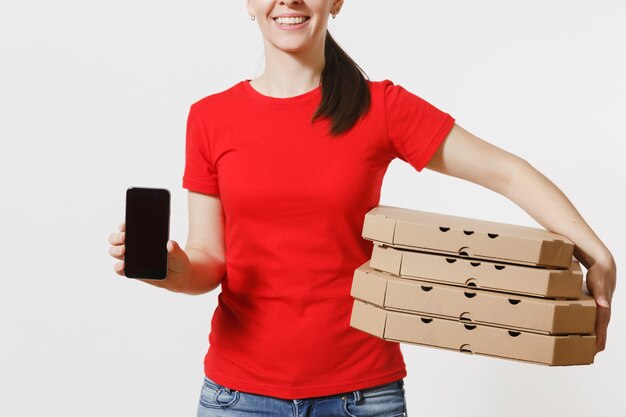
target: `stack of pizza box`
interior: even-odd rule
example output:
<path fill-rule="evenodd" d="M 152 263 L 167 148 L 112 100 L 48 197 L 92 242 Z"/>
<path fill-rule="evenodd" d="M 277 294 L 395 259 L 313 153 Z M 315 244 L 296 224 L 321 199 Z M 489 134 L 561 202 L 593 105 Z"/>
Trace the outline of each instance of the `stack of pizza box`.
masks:
<path fill-rule="evenodd" d="M 565 237 L 542 229 L 381 205 L 365 214 L 362 237 L 374 243 L 371 259 L 355 269 L 351 292 L 354 301 L 350 326 L 387 340 L 428 346 L 545 365 L 580 365 L 593 363 L 595 352 L 594 328 L 596 311 L 595 301 L 585 289 L 581 267 L 573 257 L 574 244 Z"/>

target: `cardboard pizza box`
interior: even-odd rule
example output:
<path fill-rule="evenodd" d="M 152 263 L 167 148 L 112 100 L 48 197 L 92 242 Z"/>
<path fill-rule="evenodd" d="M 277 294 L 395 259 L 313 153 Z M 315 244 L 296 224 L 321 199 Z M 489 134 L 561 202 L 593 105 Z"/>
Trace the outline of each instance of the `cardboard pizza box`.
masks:
<path fill-rule="evenodd" d="M 351 290 L 351 296 L 389 310 L 404 311 L 474 323 L 545 334 L 592 334 L 594 330 L 596 311 L 595 299 L 586 291 L 579 300 L 555 300 L 476 289 L 469 289 L 457 286 L 405 279 L 371 268 L 367 261 L 355 270 Z"/>
<path fill-rule="evenodd" d="M 553 366 L 593 364 L 595 355 L 595 335 L 545 335 L 502 328 L 447 319 L 387 310 L 354 298 L 350 326 L 386 340 L 435 347 L 469 353 Z"/>
<path fill-rule="evenodd" d="M 500 291 L 539 297 L 577 299 L 581 296 L 581 286 L 583 279 L 583 274 L 579 262 L 572 258 L 569 269 L 550 269 L 501 263 L 484 260 L 475 260 L 459 257 L 400 249 L 380 244 L 374 244 L 369 265 L 373 268 L 406 278 L 491 290 Z"/>
<path fill-rule="evenodd" d="M 380 205 L 373 208 L 365 215 L 362 233 L 362 237 L 369 240 L 384 243 L 390 246 L 471 258 L 518 264 L 556 268 L 568 268 L 571 264 L 574 247 L 573 243 L 565 237 L 543 229 L 476 219 L 388 206 Z"/>

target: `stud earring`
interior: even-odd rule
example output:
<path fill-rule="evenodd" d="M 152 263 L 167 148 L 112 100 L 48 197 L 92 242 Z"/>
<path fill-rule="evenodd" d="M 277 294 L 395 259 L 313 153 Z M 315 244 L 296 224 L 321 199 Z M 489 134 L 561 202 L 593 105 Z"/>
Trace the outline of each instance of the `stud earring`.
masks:
<path fill-rule="evenodd" d="M 254 21 L 256 17 L 254 16 L 256 15 L 251 15 L 251 20 L 253 20 Z"/>

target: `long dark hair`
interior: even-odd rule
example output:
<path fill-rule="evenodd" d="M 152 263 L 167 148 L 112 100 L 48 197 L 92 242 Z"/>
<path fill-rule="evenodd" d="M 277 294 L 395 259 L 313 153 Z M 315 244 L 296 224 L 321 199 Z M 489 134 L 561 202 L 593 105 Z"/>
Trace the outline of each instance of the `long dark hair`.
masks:
<path fill-rule="evenodd" d="M 365 73 L 336 42 L 327 29 L 324 49 L 325 59 L 325 66 L 322 72 L 321 78 L 322 100 L 312 117 L 312 122 L 321 117 L 328 117 L 330 121 L 330 132 L 331 136 L 337 136 L 351 129 L 361 116 L 367 113 L 370 106 L 370 94 L 366 78 L 370 80 Z"/>

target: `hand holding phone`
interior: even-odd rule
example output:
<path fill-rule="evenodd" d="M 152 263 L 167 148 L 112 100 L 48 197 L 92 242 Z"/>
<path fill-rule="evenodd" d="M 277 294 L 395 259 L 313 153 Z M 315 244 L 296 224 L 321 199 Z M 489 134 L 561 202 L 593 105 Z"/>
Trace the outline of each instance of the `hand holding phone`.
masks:
<path fill-rule="evenodd" d="M 165 279 L 168 271 L 168 253 L 166 245 L 169 239 L 170 195 L 169 190 L 160 188 L 131 187 L 126 190 L 125 231 L 124 273 L 126 277 L 159 280 Z"/>
<path fill-rule="evenodd" d="M 119 225 L 119 232 L 110 233 L 108 240 L 111 245 L 109 249 L 109 255 L 121 261 L 114 264 L 114 270 L 118 275 L 130 277 L 173 292 L 185 292 L 189 283 L 190 260 L 185 251 L 173 240 L 168 240 L 169 230 L 169 192 L 165 189 L 150 189 L 134 187 L 127 189 L 126 220 Z M 137 231 L 142 221 L 146 222 L 160 234 L 159 243 L 155 247 L 155 258 L 149 257 L 145 263 L 141 259 L 141 252 L 132 251 L 132 247 L 138 245 L 137 237 L 141 242 L 141 236 L 145 239 L 147 235 Z M 147 209 L 141 209 L 142 203 L 153 208 L 157 207 L 155 216 L 150 219 L 142 219 L 142 215 L 148 214 Z M 150 196 L 152 192 L 168 209 L 164 209 L 162 204 L 154 204 Z M 137 273 L 137 264 L 141 268 L 154 271 L 145 274 Z M 129 255 L 127 251 L 127 241 L 130 233 L 131 250 Z M 159 278 L 163 275 L 162 266 L 165 262 L 166 268 L 166 278 Z M 166 253 L 166 259 L 163 261 L 163 249 Z M 131 222 L 131 228 L 127 227 L 126 221 Z M 130 263 L 130 269 L 125 265 Z M 152 244 L 148 242 L 148 247 Z"/>
<path fill-rule="evenodd" d="M 168 270 L 166 279 L 160 280 L 137 278 L 139 280 L 154 286 L 166 289 L 175 292 L 185 292 L 188 287 L 189 280 L 190 260 L 186 253 L 175 240 L 170 240 L 166 246 L 168 251 Z M 109 250 L 109 254 L 116 259 L 121 260 L 114 265 L 114 270 L 118 275 L 125 276 L 124 267 L 125 239 L 126 226 L 123 221 L 118 228 L 119 232 L 115 232 L 110 234 L 108 239 L 111 246 Z"/>

